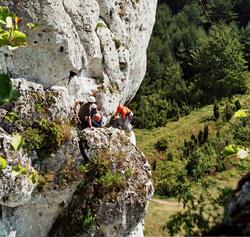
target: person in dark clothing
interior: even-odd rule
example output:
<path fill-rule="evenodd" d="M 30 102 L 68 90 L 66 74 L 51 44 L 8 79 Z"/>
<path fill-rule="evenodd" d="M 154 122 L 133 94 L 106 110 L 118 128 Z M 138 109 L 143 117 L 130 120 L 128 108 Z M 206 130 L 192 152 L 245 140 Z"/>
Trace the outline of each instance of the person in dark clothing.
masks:
<path fill-rule="evenodd" d="M 102 127 L 103 123 L 103 116 L 102 112 L 97 109 L 97 105 L 95 104 L 94 103 L 91 107 L 91 122 L 93 127 L 98 127 L 98 128 Z"/>
<path fill-rule="evenodd" d="M 86 103 L 76 102 L 73 109 L 76 110 L 76 106 L 79 104 L 80 104 L 80 108 L 78 113 L 79 121 L 80 119 L 82 129 L 88 128 L 86 127 L 92 128 L 92 122 L 91 118 L 93 114 L 93 107 L 96 107 L 95 101 L 96 103 L 95 97 L 91 96 L 87 99 L 88 102 Z"/>

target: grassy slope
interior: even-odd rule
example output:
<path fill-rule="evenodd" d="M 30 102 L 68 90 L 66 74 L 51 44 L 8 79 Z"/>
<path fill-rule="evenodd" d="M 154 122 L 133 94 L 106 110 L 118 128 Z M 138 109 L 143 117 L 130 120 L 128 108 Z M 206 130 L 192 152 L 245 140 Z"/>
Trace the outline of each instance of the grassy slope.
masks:
<path fill-rule="evenodd" d="M 213 115 L 213 105 L 209 105 L 199 110 L 191 112 L 189 115 L 181 118 L 176 122 L 170 122 L 164 127 L 158 128 L 151 130 L 136 130 L 137 142 L 137 146 L 143 151 L 150 161 L 154 159 L 165 159 L 166 155 L 160 154 L 154 149 L 154 143 L 162 137 L 171 137 L 171 142 L 169 145 L 169 149 L 174 155 L 178 155 L 178 149 L 183 143 L 184 139 L 189 139 L 192 133 L 197 135 L 199 131 L 203 129 L 206 119 Z M 169 236 L 169 234 L 163 229 L 170 215 L 175 213 L 182 208 L 179 206 L 165 204 L 152 201 L 149 206 L 148 213 L 145 220 L 145 237 L 160 237 Z M 215 194 L 218 192 L 217 187 L 223 188 L 224 187 L 229 187 L 234 188 L 242 173 L 235 169 L 218 173 L 217 175 L 204 178 L 202 182 L 194 185 L 193 189 L 197 192 L 201 192 L 203 188 L 207 188 L 210 192 Z M 243 108 L 250 109 L 250 95 L 244 95 L 233 98 L 233 101 L 239 99 Z M 210 127 L 210 137 L 216 133 L 212 126 Z M 177 159 L 175 161 L 177 165 L 181 165 L 181 161 Z"/>
<path fill-rule="evenodd" d="M 165 137 L 169 137 L 173 141 L 169 145 L 169 150 L 174 154 L 178 153 L 177 149 L 183 144 L 184 139 L 189 139 L 193 132 L 196 136 L 201 129 L 202 131 L 206 123 L 206 119 L 213 115 L 213 105 L 209 105 L 198 110 L 192 112 L 188 115 L 184 117 L 181 117 L 178 121 L 174 122 L 170 122 L 164 127 L 156 128 L 152 130 L 142 129 L 137 129 L 135 130 L 137 141 L 137 146 L 144 152 L 146 156 L 150 161 L 159 158 L 163 158 L 154 148 L 154 144 L 161 138 Z M 250 95 L 244 95 L 240 96 L 234 97 L 233 101 L 239 99 L 241 103 L 243 108 L 250 109 Z M 214 131 L 212 127 L 210 127 L 210 135 L 214 135 Z"/>

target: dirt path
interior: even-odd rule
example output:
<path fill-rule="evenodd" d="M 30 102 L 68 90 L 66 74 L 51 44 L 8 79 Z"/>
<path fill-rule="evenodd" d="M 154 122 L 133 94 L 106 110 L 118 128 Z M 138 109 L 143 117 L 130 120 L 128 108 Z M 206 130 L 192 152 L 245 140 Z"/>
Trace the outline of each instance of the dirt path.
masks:
<path fill-rule="evenodd" d="M 157 204 L 162 204 L 173 207 L 182 207 L 183 205 L 184 204 L 177 202 L 179 201 L 168 201 L 160 199 L 156 199 L 154 198 L 150 201 L 152 202 L 159 203 Z"/>

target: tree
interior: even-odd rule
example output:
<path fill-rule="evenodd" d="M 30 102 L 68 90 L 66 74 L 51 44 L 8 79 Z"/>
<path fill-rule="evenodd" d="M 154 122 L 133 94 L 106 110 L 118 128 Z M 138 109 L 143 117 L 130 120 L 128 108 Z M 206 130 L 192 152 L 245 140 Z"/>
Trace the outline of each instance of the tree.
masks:
<path fill-rule="evenodd" d="M 237 19 L 238 15 L 234 10 L 236 3 L 236 1 L 230 0 L 211 0 L 207 1 L 207 11 L 213 23 L 214 22 L 222 22 L 229 23 L 234 20 Z"/>
<path fill-rule="evenodd" d="M 244 93 L 246 89 L 246 62 L 243 56 L 243 47 L 239 40 L 238 35 L 229 27 L 224 25 L 212 26 L 207 38 L 201 39 L 199 47 L 193 51 L 193 59 L 198 72 L 196 76 L 197 86 L 207 93 L 208 97 L 213 98 L 219 98 L 232 95 L 236 93 Z"/>
<path fill-rule="evenodd" d="M 241 104 L 239 100 L 236 100 L 235 103 L 235 111 L 237 111 L 241 109 Z"/>
<path fill-rule="evenodd" d="M 220 116 L 219 107 L 217 103 L 215 103 L 213 108 L 214 118 L 216 122 L 218 120 Z"/>
<path fill-rule="evenodd" d="M 239 15 L 239 25 L 244 27 L 249 23 L 250 19 L 250 13 L 249 15 L 250 9 L 250 0 L 240 0 L 235 2 L 238 2 L 236 6 L 238 8 L 236 8 Z"/>
<path fill-rule="evenodd" d="M 248 67 L 250 70 L 250 23 L 248 23 L 246 27 L 241 29 L 240 36 L 241 36 L 240 40 L 241 42 L 244 46 L 244 51 L 245 59 L 246 59 L 248 63 Z"/>

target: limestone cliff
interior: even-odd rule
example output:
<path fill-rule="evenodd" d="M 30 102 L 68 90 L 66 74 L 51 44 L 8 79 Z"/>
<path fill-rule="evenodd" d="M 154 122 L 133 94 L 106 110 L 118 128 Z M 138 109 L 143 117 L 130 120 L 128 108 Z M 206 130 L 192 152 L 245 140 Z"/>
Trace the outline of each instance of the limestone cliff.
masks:
<path fill-rule="evenodd" d="M 91 90 L 97 90 L 98 103 L 108 116 L 113 112 L 119 101 L 129 101 L 135 94 L 145 74 L 146 68 L 146 51 L 151 34 L 155 18 L 157 0 L 26 0 L 18 1 L 6 1 L 10 8 L 24 19 L 23 23 L 28 22 L 38 23 L 38 27 L 29 33 L 30 46 L 10 52 L 6 51 L 0 56 L 1 61 L 6 64 L 6 68 L 13 77 L 22 77 L 32 81 L 40 83 L 47 88 L 53 85 L 62 85 L 68 88 L 71 98 L 84 99 L 86 94 Z"/>
<path fill-rule="evenodd" d="M 144 76 L 146 69 L 146 51 L 154 23 L 157 0 L 14 0 L 1 2 L 10 7 L 18 16 L 23 17 L 23 25 L 28 22 L 34 22 L 38 26 L 28 33 L 29 45 L 12 51 L 5 48 L 0 48 L 0 71 L 12 75 L 14 86 L 22 93 L 17 101 L 0 107 L 0 236 L 13 237 L 78 236 L 143 236 L 143 221 L 149 201 L 153 193 L 150 169 L 145 157 L 129 140 L 123 131 L 112 128 L 97 129 L 80 131 L 77 127 L 75 115 L 71 108 L 73 99 L 85 100 L 90 91 L 95 91 L 98 105 L 108 117 L 113 113 L 119 101 L 123 102 L 128 101 L 134 96 Z"/>
<path fill-rule="evenodd" d="M 5 105 L 0 108 L 0 205 L 0 236 L 18 237 L 75 236 L 143 236 L 142 225 L 148 203 L 153 193 L 153 189 L 149 164 L 142 153 L 129 141 L 125 133 L 119 129 L 109 128 L 78 130 L 74 122 L 74 114 L 70 109 L 67 89 L 60 87 L 54 87 L 45 91 L 41 85 L 21 79 L 17 79 L 13 81 L 21 94 L 19 100 L 14 103 Z M 14 141 L 14 137 L 19 135 L 25 139 L 25 143 Z"/>

